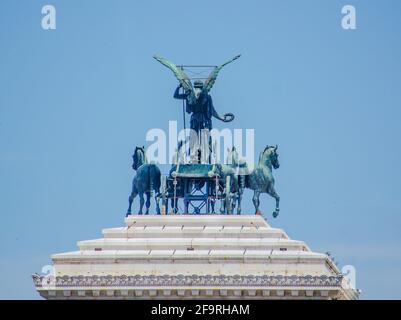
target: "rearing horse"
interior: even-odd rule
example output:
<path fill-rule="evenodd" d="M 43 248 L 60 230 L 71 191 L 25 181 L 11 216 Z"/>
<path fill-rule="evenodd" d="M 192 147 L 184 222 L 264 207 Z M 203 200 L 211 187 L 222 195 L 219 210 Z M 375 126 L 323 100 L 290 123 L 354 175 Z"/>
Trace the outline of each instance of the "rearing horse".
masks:
<path fill-rule="evenodd" d="M 160 214 L 159 200 L 158 197 L 160 193 L 161 179 L 161 174 L 160 170 L 154 163 L 148 164 L 146 159 L 144 147 L 136 147 L 133 156 L 133 163 L 132 168 L 136 170 L 136 174 L 132 182 L 132 189 L 131 193 L 129 197 L 129 204 L 126 216 L 131 215 L 131 209 L 132 203 L 135 197 L 139 194 L 140 200 L 140 208 L 138 214 L 142 214 L 143 206 L 145 203 L 144 196 L 145 192 L 147 197 L 146 202 L 146 209 L 145 214 L 149 214 L 150 202 L 151 195 L 154 190 L 155 196 L 156 208 L 157 214 Z"/>
<path fill-rule="evenodd" d="M 255 207 L 255 213 L 260 215 L 259 206 L 260 202 L 259 197 L 261 193 L 267 193 L 276 200 L 276 207 L 272 217 L 276 218 L 279 213 L 279 203 L 280 199 L 279 195 L 275 192 L 274 184 L 275 180 L 272 174 L 272 168 L 277 169 L 280 167 L 278 159 L 277 146 L 267 146 L 261 153 L 259 157 L 259 162 L 251 174 L 246 177 L 246 187 L 254 191 L 253 199 L 253 203 Z"/>

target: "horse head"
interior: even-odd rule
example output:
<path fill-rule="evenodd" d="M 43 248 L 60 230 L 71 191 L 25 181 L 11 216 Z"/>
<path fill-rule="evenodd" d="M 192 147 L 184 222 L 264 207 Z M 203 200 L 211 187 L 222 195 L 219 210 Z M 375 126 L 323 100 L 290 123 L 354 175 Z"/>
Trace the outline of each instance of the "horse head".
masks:
<path fill-rule="evenodd" d="M 262 153 L 261 153 L 259 161 L 260 163 L 261 164 L 269 166 L 273 166 L 274 169 L 278 169 L 280 166 L 278 158 L 278 151 L 277 153 L 278 146 L 269 146 L 267 145 Z"/>
<path fill-rule="evenodd" d="M 145 150 L 144 146 L 140 147 L 137 146 L 135 149 L 133 156 L 132 155 L 133 161 L 132 168 L 135 170 L 137 170 L 140 166 L 146 162 Z"/>

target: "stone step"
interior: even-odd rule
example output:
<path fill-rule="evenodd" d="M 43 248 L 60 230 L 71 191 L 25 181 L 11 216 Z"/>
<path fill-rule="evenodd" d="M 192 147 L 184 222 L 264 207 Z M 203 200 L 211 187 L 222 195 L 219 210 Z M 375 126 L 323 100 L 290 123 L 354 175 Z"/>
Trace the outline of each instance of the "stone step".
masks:
<path fill-rule="evenodd" d="M 212 226 L 216 226 L 220 227 L 224 226 L 239 227 L 243 226 L 246 227 L 269 227 L 269 226 L 262 216 L 245 214 L 239 215 L 206 214 L 202 215 L 189 214 L 185 215 L 184 214 L 170 215 L 157 215 L 153 214 L 151 215 L 131 215 L 125 219 L 125 225 L 130 226 L 176 226 L 178 225 L 187 227 L 191 226 L 195 227 Z"/>
<path fill-rule="evenodd" d="M 247 249 L 270 250 L 274 249 L 284 251 L 310 251 L 304 242 L 300 241 L 286 239 L 266 238 L 179 238 L 103 238 L 101 239 L 79 241 L 77 244 L 80 250 L 153 250 L 164 249 L 189 250 L 194 249 L 198 250 L 203 249 L 224 249 L 228 250 L 233 249 Z"/>
<path fill-rule="evenodd" d="M 336 279 L 342 275 L 328 255 L 312 252 L 304 242 L 290 239 L 283 230 L 270 227 L 262 217 L 253 215 L 156 215 L 140 216 L 134 215 L 127 218 L 124 227 L 103 230 L 104 238 L 78 242 L 79 251 L 69 252 L 52 255 L 56 280 L 56 286 L 50 290 L 45 286 L 42 278 L 34 278 L 37 289 L 42 296 L 56 298 L 62 293 L 63 297 L 85 297 L 87 291 L 96 299 L 102 295 L 101 290 L 105 291 L 104 295 L 110 297 L 117 291 L 127 297 L 129 290 L 135 291 L 135 300 L 147 290 L 152 297 L 158 297 L 156 293 L 162 289 L 168 297 L 173 290 L 177 290 L 177 297 L 182 298 L 185 290 L 190 289 L 194 292 L 206 290 L 208 298 L 213 290 L 218 290 L 223 296 L 236 297 L 244 290 L 251 290 L 249 294 L 256 298 L 257 289 L 263 290 L 265 297 L 270 297 L 271 292 L 275 292 L 280 297 L 284 297 L 288 287 L 281 287 L 284 278 L 297 287 L 290 293 L 297 298 L 304 289 L 306 297 L 313 298 L 315 290 L 321 290 L 322 297 L 328 297 L 328 289 L 321 284 L 327 283 L 336 290 L 332 297 L 337 298 L 342 286 L 338 281 L 331 282 L 332 276 Z M 256 283 L 255 276 L 260 278 L 260 284 Z"/>
<path fill-rule="evenodd" d="M 280 238 L 287 239 L 289 238 L 283 230 L 266 227 L 226 226 L 190 226 L 186 225 L 176 226 L 151 226 L 146 225 L 142 226 L 135 226 L 118 228 L 104 229 L 102 235 L 106 238 L 177 238 L 230 238 Z"/>
<path fill-rule="evenodd" d="M 55 263 L 63 262 L 78 263 L 82 263 L 86 261 L 92 261 L 100 263 L 106 260 L 111 260 L 115 262 L 127 260 L 131 261 L 144 260 L 193 260 L 193 262 L 204 260 L 223 260 L 227 262 L 231 261 L 246 260 L 262 260 L 266 262 L 277 259 L 286 261 L 290 264 L 318 260 L 323 262 L 327 259 L 326 255 L 318 253 L 301 251 L 260 250 L 217 250 L 212 250 L 108 250 L 96 251 L 92 250 L 76 251 L 52 255 L 52 258 Z"/>

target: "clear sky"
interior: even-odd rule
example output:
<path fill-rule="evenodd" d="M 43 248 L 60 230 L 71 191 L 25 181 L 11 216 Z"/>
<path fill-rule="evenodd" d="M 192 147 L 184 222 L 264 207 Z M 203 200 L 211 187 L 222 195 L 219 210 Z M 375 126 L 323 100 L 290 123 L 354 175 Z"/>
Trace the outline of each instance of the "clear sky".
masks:
<path fill-rule="evenodd" d="M 267 144 L 279 144 L 281 167 L 275 172 L 276 188 L 281 197 L 281 212 L 278 219 L 270 218 L 275 202 L 266 195 L 262 197 L 262 209 L 267 215 L 272 226 L 282 228 L 293 238 L 303 240 L 315 251 L 331 251 L 340 267 L 351 263 L 357 270 L 357 286 L 363 291 L 362 298 L 401 298 L 401 141 L 401 2 L 397 0 L 359 0 L 193 1 L 116 1 L 84 0 L 21 1 L 1 0 L 0 5 L 0 272 L 0 298 L 38 299 L 30 275 L 50 263 L 49 254 L 76 250 L 76 241 L 101 237 L 101 228 L 122 226 L 132 179 L 131 156 L 134 146 L 145 144 L 145 133 L 151 128 L 167 128 L 169 119 L 181 121 L 181 103 L 171 97 L 177 83 L 170 72 L 152 59 L 153 54 L 158 53 L 178 63 L 217 64 L 241 52 L 242 58 L 222 71 L 212 91 L 215 107 L 220 113 L 232 112 L 237 116 L 228 128 L 255 128 L 257 153 Z M 44 31 L 41 27 L 41 7 L 47 4 L 55 5 L 57 12 L 57 30 Z M 357 30 L 343 30 L 341 26 L 341 7 L 347 4 L 355 5 L 357 15 Z M 254 212 L 249 190 L 244 205 L 244 212 Z"/>

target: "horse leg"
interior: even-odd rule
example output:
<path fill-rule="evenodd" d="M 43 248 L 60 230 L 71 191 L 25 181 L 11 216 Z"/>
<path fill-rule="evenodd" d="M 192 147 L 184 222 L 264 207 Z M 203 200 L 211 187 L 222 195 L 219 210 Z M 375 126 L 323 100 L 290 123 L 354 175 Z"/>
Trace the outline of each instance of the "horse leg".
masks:
<path fill-rule="evenodd" d="M 275 198 L 276 202 L 276 207 L 274 212 L 273 213 L 273 217 L 276 218 L 279 214 L 280 209 L 279 208 L 280 197 L 279 196 L 276 192 L 274 188 L 274 186 L 271 186 L 268 193 L 274 198 Z"/>
<path fill-rule="evenodd" d="M 172 212 L 173 214 L 177 214 L 178 212 L 178 196 L 177 194 L 174 198 L 174 194 L 173 197 L 171 199 L 171 206 Z"/>
<path fill-rule="evenodd" d="M 229 214 L 233 214 L 235 208 L 236 202 L 236 195 L 235 193 L 231 193 L 229 199 L 229 206 L 228 210 Z"/>
<path fill-rule="evenodd" d="M 151 196 L 151 192 L 146 192 L 146 209 L 145 214 L 147 215 L 149 214 L 150 202 Z"/>
<path fill-rule="evenodd" d="M 129 197 L 128 201 L 129 201 L 128 209 L 127 210 L 126 217 L 132 214 L 132 205 L 133 201 L 135 198 L 137 194 L 136 194 L 133 192 L 132 192 Z"/>
<path fill-rule="evenodd" d="M 165 209 L 165 213 L 166 215 L 169 214 L 169 202 L 168 198 L 165 198 L 164 201 Z"/>
<path fill-rule="evenodd" d="M 155 190 L 155 198 L 156 208 L 156 212 L 159 216 L 161 212 L 160 211 L 159 201 L 160 199 L 160 190 Z"/>
<path fill-rule="evenodd" d="M 237 214 L 240 215 L 242 211 L 242 206 L 241 208 L 242 203 L 242 199 L 244 191 L 245 185 L 245 176 L 241 175 L 238 178 L 238 201 Z"/>
<path fill-rule="evenodd" d="M 237 198 L 238 204 L 237 211 L 237 215 L 240 215 L 241 213 L 241 208 L 242 196 L 243 192 L 241 191 L 239 191 L 238 194 L 238 200 Z"/>
<path fill-rule="evenodd" d="M 260 205 L 259 197 L 261 192 L 257 190 L 254 190 L 254 192 L 253 199 L 252 199 L 255 209 L 255 213 L 256 215 L 260 215 L 262 214 L 259 210 L 259 203 Z"/>
<path fill-rule="evenodd" d="M 232 205 L 231 198 L 232 200 L 231 185 L 232 181 L 231 178 L 233 178 L 229 175 L 227 175 L 226 180 L 226 192 L 225 207 L 227 214 L 232 214 Z"/>
<path fill-rule="evenodd" d="M 128 200 L 129 201 L 129 205 L 127 210 L 126 217 L 130 215 L 131 215 L 132 211 L 131 212 L 132 208 L 132 205 L 133 201 L 137 195 L 138 193 L 134 185 L 132 186 L 132 190 Z"/>
<path fill-rule="evenodd" d="M 223 198 L 221 199 L 220 212 L 222 214 L 224 214 L 226 210 L 225 203 L 226 203 L 225 198 Z"/>
<path fill-rule="evenodd" d="M 139 192 L 140 202 L 140 208 L 138 214 L 141 215 L 142 215 L 142 212 L 144 204 L 145 203 L 144 196 L 143 192 Z"/>
<path fill-rule="evenodd" d="M 215 212 L 215 200 L 211 200 L 211 210 L 214 215 Z"/>

